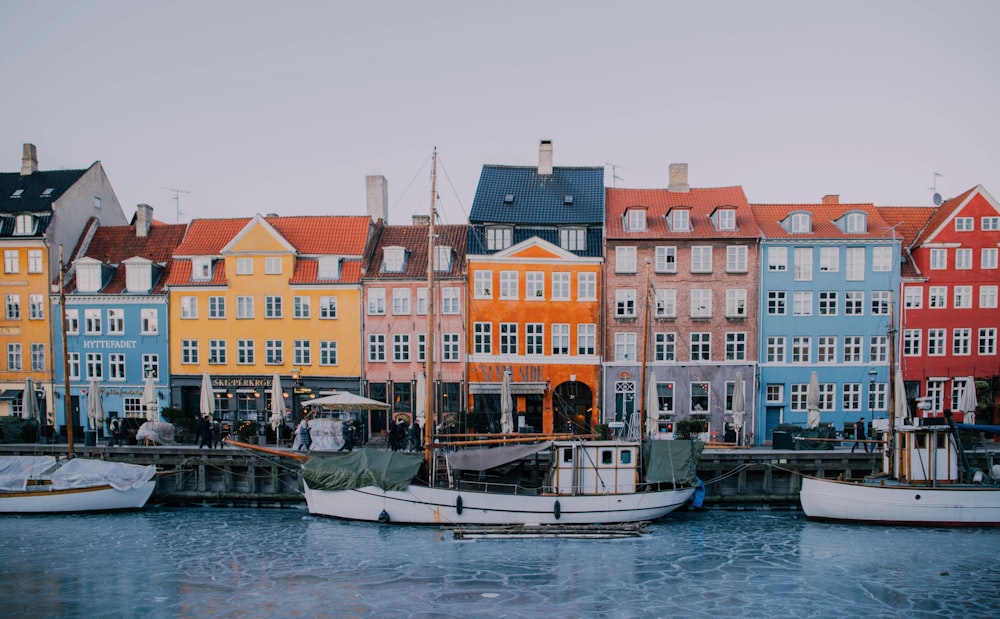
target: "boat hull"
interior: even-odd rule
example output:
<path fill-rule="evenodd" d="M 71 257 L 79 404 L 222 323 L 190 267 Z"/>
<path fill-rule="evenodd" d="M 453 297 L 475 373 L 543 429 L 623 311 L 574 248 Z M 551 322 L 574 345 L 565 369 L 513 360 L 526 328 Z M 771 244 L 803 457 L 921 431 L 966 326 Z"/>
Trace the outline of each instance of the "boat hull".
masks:
<path fill-rule="evenodd" d="M 585 496 L 525 495 L 486 493 L 411 485 L 406 491 L 388 491 L 372 486 L 347 490 L 313 490 L 306 482 L 304 494 L 311 514 L 361 521 L 445 525 L 479 524 L 486 525 L 529 524 L 598 524 L 645 521 L 658 519 L 680 507 L 691 498 L 694 488 L 687 488 L 626 494 L 616 494 Z"/>
<path fill-rule="evenodd" d="M 150 480 L 135 487 L 119 490 L 107 485 L 59 490 L 49 488 L 19 492 L 0 492 L 0 513 L 39 514 L 93 512 L 141 509 L 147 502 L 156 486 L 155 480 Z"/>
<path fill-rule="evenodd" d="M 807 517 L 815 520 L 920 526 L 1000 526 L 1000 487 L 959 485 L 930 487 L 924 485 L 870 482 L 852 482 L 803 476 L 800 497 L 802 508 Z"/>

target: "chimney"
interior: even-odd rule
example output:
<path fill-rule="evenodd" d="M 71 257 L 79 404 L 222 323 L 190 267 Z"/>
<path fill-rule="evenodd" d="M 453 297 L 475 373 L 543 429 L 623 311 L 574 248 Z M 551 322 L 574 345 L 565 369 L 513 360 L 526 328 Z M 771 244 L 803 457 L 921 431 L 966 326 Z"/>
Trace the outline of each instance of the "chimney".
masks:
<path fill-rule="evenodd" d="M 153 220 L 153 208 L 147 204 L 138 204 L 136 208 L 135 225 L 135 230 L 136 236 L 142 238 L 147 237 Z"/>
<path fill-rule="evenodd" d="M 668 191 L 672 192 L 687 193 L 691 190 L 688 183 L 688 163 L 674 163 L 669 165 L 669 182 Z"/>
<path fill-rule="evenodd" d="M 414 214 L 412 217 L 412 225 L 417 226 L 425 226 L 429 227 L 430 223 L 430 216 L 426 215 Z"/>
<path fill-rule="evenodd" d="M 835 205 L 839 204 L 839 194 L 827 194 L 822 199 L 822 204 L 827 205 Z"/>
<path fill-rule="evenodd" d="M 23 146 L 23 151 L 21 169 L 21 176 L 27 176 L 38 171 L 38 165 L 36 148 L 34 144 L 25 143 Z"/>
<path fill-rule="evenodd" d="M 387 179 L 381 175 L 370 175 L 366 177 L 366 200 L 368 213 L 371 219 L 375 221 L 382 219 L 385 224 L 388 224 L 388 192 Z"/>
<path fill-rule="evenodd" d="M 541 140 L 539 150 L 539 161 L 537 173 L 543 176 L 551 176 L 553 172 L 553 146 L 551 140 Z"/>

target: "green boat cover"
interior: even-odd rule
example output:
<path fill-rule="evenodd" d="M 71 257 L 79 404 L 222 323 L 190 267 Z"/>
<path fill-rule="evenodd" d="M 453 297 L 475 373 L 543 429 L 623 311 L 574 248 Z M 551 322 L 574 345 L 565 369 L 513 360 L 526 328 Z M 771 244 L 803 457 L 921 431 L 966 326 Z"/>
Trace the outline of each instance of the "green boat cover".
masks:
<path fill-rule="evenodd" d="M 323 456 L 312 456 L 305 463 L 302 470 L 302 478 L 313 490 L 346 490 L 374 486 L 387 490 L 404 491 L 418 472 L 423 461 L 422 455 L 364 448 L 343 455 Z"/>
<path fill-rule="evenodd" d="M 683 485 L 694 485 L 696 478 L 696 470 L 704 445 L 702 441 L 682 440 L 653 440 L 643 442 L 643 460 L 646 464 L 645 471 L 646 481 L 650 483 L 662 482 Z"/>

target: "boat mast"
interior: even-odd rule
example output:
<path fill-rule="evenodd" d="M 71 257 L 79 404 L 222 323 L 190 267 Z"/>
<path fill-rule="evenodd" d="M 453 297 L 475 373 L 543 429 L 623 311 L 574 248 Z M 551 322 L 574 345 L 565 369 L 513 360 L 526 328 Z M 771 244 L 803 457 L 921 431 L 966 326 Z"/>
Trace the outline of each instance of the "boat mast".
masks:
<path fill-rule="evenodd" d="M 639 426 L 636 434 L 637 438 L 641 441 L 645 432 L 646 417 L 648 414 L 647 408 L 646 395 L 648 344 L 648 336 L 650 329 L 651 318 L 650 305 L 651 282 L 650 277 L 651 262 L 648 257 L 646 260 L 646 282 L 644 300 L 644 321 L 642 339 L 642 353 L 641 360 L 639 406 L 640 410 Z M 634 432 L 630 431 L 630 437 Z"/>
<path fill-rule="evenodd" d="M 895 305 L 890 305 L 889 345 L 889 369 L 888 384 L 889 388 L 888 401 L 889 417 L 887 443 L 885 448 L 888 455 L 887 474 L 891 479 L 895 476 L 895 447 L 896 443 L 895 430 L 895 419 L 896 415 L 895 406 L 896 373 L 895 369 L 896 359 Z"/>
<path fill-rule="evenodd" d="M 432 440 L 435 423 L 434 402 L 434 388 L 433 369 L 435 345 L 434 332 L 434 290 L 435 252 L 436 184 L 436 166 L 437 152 L 435 147 L 432 154 L 432 167 L 430 213 L 428 236 L 427 267 L 427 324 L 425 348 L 425 414 L 424 435 L 425 459 L 430 463 L 431 451 L 430 445 Z"/>
<path fill-rule="evenodd" d="M 73 423 L 70 414 L 71 403 L 70 398 L 70 382 L 67 340 L 68 323 L 64 285 L 65 275 L 67 268 L 63 260 L 63 246 L 59 245 L 59 292 L 60 308 L 62 315 L 61 343 L 62 347 L 62 360 L 64 380 L 64 417 L 66 421 L 67 433 L 67 454 L 69 459 L 74 458 L 74 446 Z"/>

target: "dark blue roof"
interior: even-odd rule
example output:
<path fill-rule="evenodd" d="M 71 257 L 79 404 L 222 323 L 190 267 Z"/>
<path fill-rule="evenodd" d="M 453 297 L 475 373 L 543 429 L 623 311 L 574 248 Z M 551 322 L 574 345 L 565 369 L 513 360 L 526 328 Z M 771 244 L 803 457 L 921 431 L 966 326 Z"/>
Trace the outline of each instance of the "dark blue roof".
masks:
<path fill-rule="evenodd" d="M 554 167 L 552 175 L 540 176 L 535 167 L 484 165 L 476 192 L 470 215 L 470 224 L 488 223 L 570 225 L 594 224 L 603 226 L 605 200 L 603 167 Z M 566 204 L 567 196 L 572 196 L 572 204 Z M 504 202 L 509 195 L 513 201 Z"/>
<path fill-rule="evenodd" d="M 0 173 L 0 213 L 10 214 L 23 213 L 51 213 L 53 202 L 82 177 L 86 170 L 58 170 L 54 171 L 40 171 L 27 175 L 22 175 L 18 172 L 12 173 Z M 19 197 L 14 197 L 20 189 Z"/>
<path fill-rule="evenodd" d="M 512 246 L 535 236 L 557 246 L 560 244 L 559 228 L 519 227 L 514 226 L 512 237 Z M 595 226 L 587 229 L 586 237 L 587 245 L 584 250 L 568 250 L 572 253 L 584 257 L 601 257 L 603 250 L 603 231 L 601 227 Z M 489 255 L 502 250 L 486 250 L 486 240 L 485 227 L 481 225 L 469 226 L 467 251 L 468 255 Z"/>

